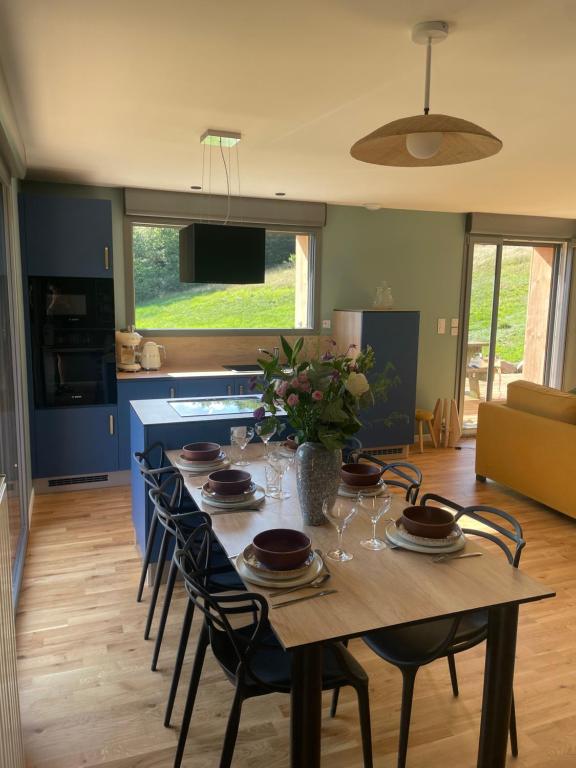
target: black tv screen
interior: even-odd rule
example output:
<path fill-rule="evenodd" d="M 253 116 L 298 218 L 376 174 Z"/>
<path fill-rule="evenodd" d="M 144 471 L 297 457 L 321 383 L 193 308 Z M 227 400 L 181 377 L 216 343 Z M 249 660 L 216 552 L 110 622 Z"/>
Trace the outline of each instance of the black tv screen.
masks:
<path fill-rule="evenodd" d="M 216 224 L 195 223 L 180 230 L 180 281 L 188 283 L 209 283 L 242 284 L 265 283 L 265 240 L 266 230 L 261 227 L 236 226 Z"/>

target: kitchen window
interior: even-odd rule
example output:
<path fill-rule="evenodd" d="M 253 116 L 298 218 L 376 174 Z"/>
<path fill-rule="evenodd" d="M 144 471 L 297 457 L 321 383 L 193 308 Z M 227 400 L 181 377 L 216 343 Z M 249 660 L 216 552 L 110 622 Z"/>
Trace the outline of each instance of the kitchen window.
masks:
<path fill-rule="evenodd" d="M 265 282 L 261 284 L 197 284 L 180 282 L 179 263 L 179 230 L 184 225 L 130 221 L 129 226 L 129 292 L 128 319 L 141 331 L 166 331 L 257 330 L 293 331 L 314 329 L 314 303 L 317 231 L 274 228 L 266 228 L 265 269 Z"/>

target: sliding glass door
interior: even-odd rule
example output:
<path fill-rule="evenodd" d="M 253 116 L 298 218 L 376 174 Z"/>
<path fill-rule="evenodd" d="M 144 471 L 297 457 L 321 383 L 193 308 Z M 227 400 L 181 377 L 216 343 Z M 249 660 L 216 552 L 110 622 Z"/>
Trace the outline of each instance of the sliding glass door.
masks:
<path fill-rule="evenodd" d="M 12 569 L 14 580 L 14 596 L 16 597 L 19 584 L 19 577 L 24 556 L 27 528 L 27 518 L 23 479 L 20 457 L 21 453 L 18 436 L 21 432 L 18 421 L 18 405 L 16 389 L 16 358 L 14 348 L 13 296 L 11 290 L 10 267 L 8 255 L 8 241 L 6 228 L 5 189 L 0 184 L 0 475 L 5 475 L 8 507 L 9 526 Z"/>
<path fill-rule="evenodd" d="M 556 385 L 559 380 L 562 356 L 557 351 L 563 335 L 565 319 L 564 302 L 567 243 L 535 243 L 486 238 L 478 239 L 471 238 L 468 256 L 464 326 L 465 330 L 460 382 L 464 429 L 476 428 L 479 403 L 486 401 L 506 401 L 507 385 L 518 379 Z"/>

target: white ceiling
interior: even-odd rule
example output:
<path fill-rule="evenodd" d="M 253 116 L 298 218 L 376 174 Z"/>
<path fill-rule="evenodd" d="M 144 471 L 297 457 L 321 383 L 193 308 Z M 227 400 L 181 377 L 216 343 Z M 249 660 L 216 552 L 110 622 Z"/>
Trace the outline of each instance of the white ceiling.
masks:
<path fill-rule="evenodd" d="M 31 176 L 97 184 L 184 190 L 201 182 L 202 152 L 198 137 L 208 127 L 242 131 L 244 138 L 240 147 L 241 194 L 265 197 L 284 190 L 289 198 L 356 204 L 375 203 L 388 207 L 454 211 L 488 211 L 576 217 L 576 163 L 574 78 L 576 70 L 576 4 L 575 0 L 221 0 L 0 0 L 0 55 L 25 144 Z M 424 50 L 409 41 L 412 24 L 429 19 L 448 20 L 452 31 L 447 41 L 434 49 L 431 110 L 475 121 L 503 140 L 504 150 L 493 158 L 460 166 L 418 169 L 373 167 L 351 159 L 348 150 L 354 141 L 388 121 L 422 111 Z M 224 191 L 222 168 L 214 160 L 212 192 Z"/>

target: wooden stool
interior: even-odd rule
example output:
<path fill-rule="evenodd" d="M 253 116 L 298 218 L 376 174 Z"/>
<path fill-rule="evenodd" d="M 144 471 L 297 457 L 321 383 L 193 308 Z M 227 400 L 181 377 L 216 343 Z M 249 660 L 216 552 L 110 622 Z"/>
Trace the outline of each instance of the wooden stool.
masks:
<path fill-rule="evenodd" d="M 435 434 L 434 435 L 433 422 L 434 414 L 430 411 L 422 409 L 416 409 L 415 414 L 415 418 L 418 423 L 418 428 L 420 453 L 424 453 L 424 443 L 423 426 L 425 422 L 426 424 L 435 449 L 437 446 L 437 440 Z"/>

